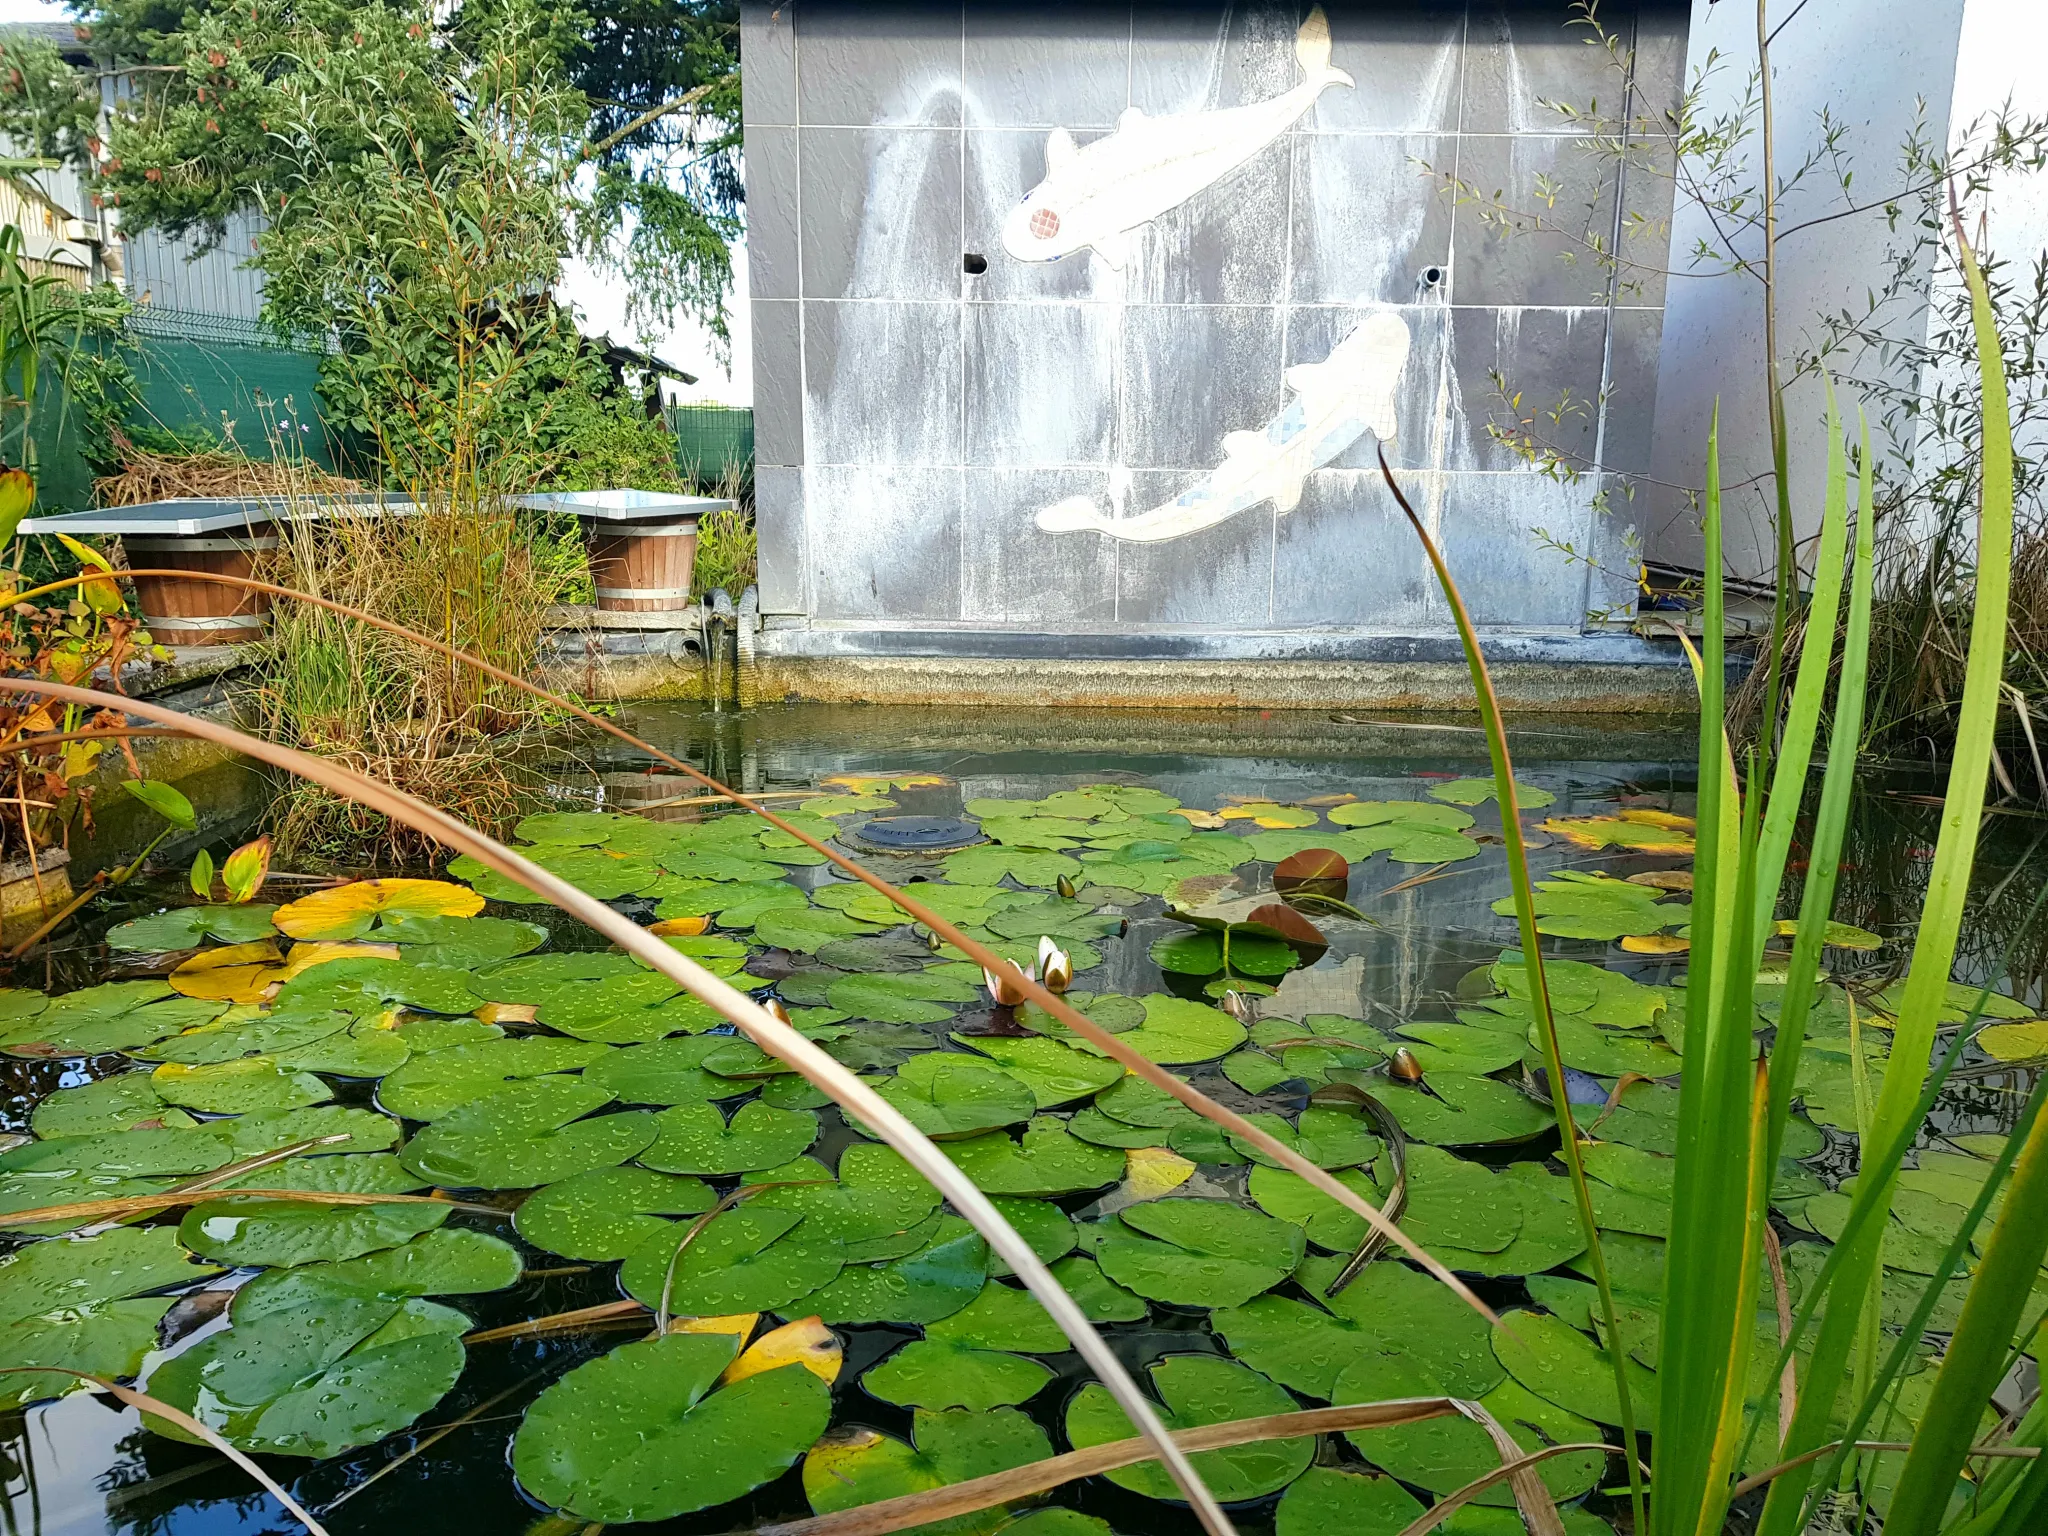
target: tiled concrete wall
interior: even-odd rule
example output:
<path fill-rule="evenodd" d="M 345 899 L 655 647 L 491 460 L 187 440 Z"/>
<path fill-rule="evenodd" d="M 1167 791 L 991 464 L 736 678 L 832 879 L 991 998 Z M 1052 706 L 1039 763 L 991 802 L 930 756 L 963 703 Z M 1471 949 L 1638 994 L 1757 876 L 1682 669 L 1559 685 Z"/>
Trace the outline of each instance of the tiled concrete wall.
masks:
<path fill-rule="evenodd" d="M 1120 274 L 1084 251 L 1052 264 L 1019 262 L 1001 249 L 1002 219 L 1045 174 L 1048 131 L 1064 126 L 1085 146 L 1133 106 L 1157 116 L 1267 101 L 1302 81 L 1293 45 L 1306 5 L 762 2 L 742 6 L 763 611 L 849 627 L 1400 634 L 1449 626 L 1412 535 L 1379 478 L 1369 435 L 1313 477 L 1292 513 L 1264 504 L 1211 529 L 1158 545 L 1038 529 L 1036 512 L 1077 493 L 1139 513 L 1182 494 L 1218 465 L 1225 433 L 1262 427 L 1287 402 L 1286 367 L 1319 360 L 1375 306 L 1397 305 L 1413 336 L 1389 455 L 1442 540 L 1475 614 L 1487 626 L 1572 631 L 1628 589 L 1549 548 L 1534 531 L 1611 559 L 1629 507 L 1602 521 L 1589 507 L 1600 476 L 1569 485 L 1531 470 L 1488 436 L 1498 371 L 1530 416 L 1577 401 L 1550 432 L 1592 469 L 1646 469 L 1661 317 L 1659 285 L 1617 294 L 1594 262 L 1567 263 L 1568 238 L 1504 234 L 1444 195 L 1423 164 L 1528 205 L 1539 174 L 1561 183 L 1551 219 L 1614 239 L 1618 171 L 1582 151 L 1538 98 L 1611 103 L 1621 84 L 1602 52 L 1565 25 L 1565 3 L 1329 3 L 1335 65 L 1354 76 L 1241 169 L 1149 225 Z M 1685 6 L 1608 2 L 1600 14 L 1635 46 L 1638 86 L 1653 111 L 1676 96 L 1684 62 Z"/>

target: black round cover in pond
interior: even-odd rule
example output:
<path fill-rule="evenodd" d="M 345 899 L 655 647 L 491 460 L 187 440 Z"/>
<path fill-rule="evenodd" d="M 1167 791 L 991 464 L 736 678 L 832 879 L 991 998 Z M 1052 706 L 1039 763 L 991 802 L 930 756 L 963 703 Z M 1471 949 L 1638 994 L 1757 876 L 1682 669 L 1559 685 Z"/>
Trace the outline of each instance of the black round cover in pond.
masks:
<path fill-rule="evenodd" d="M 852 839 L 876 848 L 899 852 L 938 852 L 962 848 L 982 840 L 977 822 L 955 817 L 906 815 L 870 819 L 852 831 Z"/>

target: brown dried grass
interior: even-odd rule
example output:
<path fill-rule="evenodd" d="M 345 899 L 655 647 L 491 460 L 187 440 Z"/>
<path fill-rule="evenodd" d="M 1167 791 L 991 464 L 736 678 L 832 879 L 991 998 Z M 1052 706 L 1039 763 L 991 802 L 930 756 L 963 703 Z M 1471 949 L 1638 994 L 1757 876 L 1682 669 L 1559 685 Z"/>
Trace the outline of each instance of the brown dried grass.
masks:
<path fill-rule="evenodd" d="M 358 494 L 368 489 L 362 482 L 320 470 L 301 461 L 256 459 L 230 448 L 175 454 L 152 453 L 117 433 L 115 442 L 121 453 L 121 469 L 94 481 L 95 500 L 100 507 L 127 507 L 168 499 L 223 497 Z"/>

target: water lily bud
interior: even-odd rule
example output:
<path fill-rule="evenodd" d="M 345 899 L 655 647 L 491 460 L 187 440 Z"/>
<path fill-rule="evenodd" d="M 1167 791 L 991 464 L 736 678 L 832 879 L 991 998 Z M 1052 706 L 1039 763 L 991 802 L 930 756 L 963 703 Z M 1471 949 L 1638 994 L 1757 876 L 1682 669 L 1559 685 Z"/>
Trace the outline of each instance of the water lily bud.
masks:
<path fill-rule="evenodd" d="M 1071 956 L 1049 937 L 1042 936 L 1039 943 L 1037 962 L 1037 971 L 1047 989 L 1057 994 L 1064 993 L 1073 981 L 1073 965 Z"/>
<path fill-rule="evenodd" d="M 1063 874 L 1056 876 L 1056 890 L 1058 895 L 1065 899 L 1074 899 L 1077 893 L 1077 886 L 1070 876 Z"/>
<path fill-rule="evenodd" d="M 1225 992 L 1220 1000 L 1222 1009 L 1241 1024 L 1250 1025 L 1261 1016 L 1256 996 L 1233 989 Z"/>
<path fill-rule="evenodd" d="M 1406 1046 L 1396 1048 L 1391 1057 L 1387 1069 L 1390 1077 L 1398 1081 L 1409 1083 L 1419 1083 L 1423 1081 L 1424 1071 L 1419 1061 Z"/>
<path fill-rule="evenodd" d="M 1015 1007 L 1026 1000 L 1026 995 L 1021 986 L 1007 974 L 1001 974 L 984 966 L 984 978 L 987 989 L 993 1001 L 999 1005 Z M 1035 966 L 1020 967 L 1021 976 L 1026 980 L 1035 979 Z"/>
<path fill-rule="evenodd" d="M 782 1024 L 791 1025 L 793 1021 L 786 1005 L 778 998 L 770 997 L 761 1000 L 761 1005 L 765 1011 Z"/>

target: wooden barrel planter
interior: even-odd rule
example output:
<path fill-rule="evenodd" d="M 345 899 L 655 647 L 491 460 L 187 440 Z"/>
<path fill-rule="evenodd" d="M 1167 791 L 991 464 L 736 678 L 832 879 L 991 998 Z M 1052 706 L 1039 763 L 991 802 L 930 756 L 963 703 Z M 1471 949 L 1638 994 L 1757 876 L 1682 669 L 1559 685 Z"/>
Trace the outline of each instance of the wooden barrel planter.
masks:
<path fill-rule="evenodd" d="M 698 529 L 698 518 L 690 515 L 671 522 L 636 524 L 592 522 L 585 523 L 589 562 L 599 612 L 650 613 L 684 610 L 689 607 Z"/>
<path fill-rule="evenodd" d="M 258 639 L 271 605 L 269 595 L 223 584 L 161 576 L 137 576 L 134 580 L 143 625 L 159 644 L 204 647 Z M 278 539 L 273 529 L 262 525 L 246 533 L 188 536 L 124 536 L 123 544 L 130 566 L 143 569 L 170 569 L 247 578 L 253 574 L 255 553 L 277 548 Z"/>

